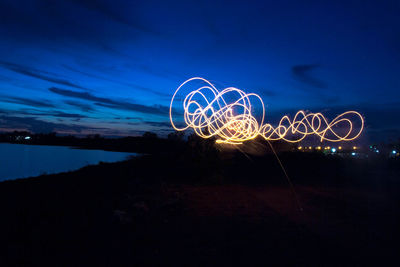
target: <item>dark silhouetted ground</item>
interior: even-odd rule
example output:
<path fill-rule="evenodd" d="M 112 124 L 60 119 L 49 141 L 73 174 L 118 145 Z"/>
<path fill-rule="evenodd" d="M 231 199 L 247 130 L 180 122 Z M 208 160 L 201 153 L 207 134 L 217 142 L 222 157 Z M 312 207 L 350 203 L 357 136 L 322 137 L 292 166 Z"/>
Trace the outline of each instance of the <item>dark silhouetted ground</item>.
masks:
<path fill-rule="evenodd" d="M 372 160 L 351 160 L 310 153 L 284 153 L 279 155 L 293 182 L 303 211 L 299 211 L 297 203 L 274 156 L 270 154 L 262 156 L 245 156 L 240 153 L 222 153 L 206 147 L 202 150 L 195 146 L 192 150 L 179 150 L 169 153 L 140 157 L 123 162 L 90 166 L 74 172 L 0 183 L 0 236 L 1 266 L 13 265 L 22 266 L 141 266 L 145 265 L 226 266 L 238 265 L 247 266 L 257 265 L 268 266 L 286 265 L 305 266 L 398 266 L 399 232 L 400 169 L 398 161 L 378 159 Z"/>

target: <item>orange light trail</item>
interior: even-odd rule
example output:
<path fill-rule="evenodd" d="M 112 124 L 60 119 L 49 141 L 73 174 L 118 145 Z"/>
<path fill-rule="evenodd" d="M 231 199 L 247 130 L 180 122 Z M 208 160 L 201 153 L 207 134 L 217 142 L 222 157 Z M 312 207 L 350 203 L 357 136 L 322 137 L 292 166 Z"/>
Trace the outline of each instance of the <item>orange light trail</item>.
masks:
<path fill-rule="evenodd" d="M 364 120 L 361 114 L 355 111 L 347 111 L 339 115 L 330 122 L 320 113 L 307 113 L 300 109 L 291 120 L 287 115 L 283 116 L 276 127 L 268 123 L 264 123 L 265 115 L 265 106 L 260 96 L 254 93 L 247 94 L 243 91 L 234 87 L 228 87 L 219 92 L 214 85 L 207 80 L 199 77 L 194 77 L 183 82 L 176 90 L 171 100 L 169 114 L 171 123 L 174 129 L 178 131 L 183 131 L 191 127 L 197 135 L 203 138 L 218 137 L 216 143 L 242 144 L 245 141 L 253 139 L 259 135 L 268 140 L 282 140 L 293 143 L 298 142 L 310 135 L 315 135 L 319 136 L 321 142 L 326 141 L 336 142 L 353 140 L 359 137 L 364 127 Z M 192 81 L 200 81 L 205 83 L 205 85 L 189 92 L 183 100 L 182 105 L 184 112 L 183 116 L 186 126 L 178 128 L 174 122 L 173 107 L 178 93 L 182 87 Z M 254 104 L 257 103 L 262 107 L 262 113 L 259 120 L 254 115 Z M 355 127 L 352 118 L 359 121 L 360 127 Z M 344 130 L 340 134 L 340 129 Z"/>

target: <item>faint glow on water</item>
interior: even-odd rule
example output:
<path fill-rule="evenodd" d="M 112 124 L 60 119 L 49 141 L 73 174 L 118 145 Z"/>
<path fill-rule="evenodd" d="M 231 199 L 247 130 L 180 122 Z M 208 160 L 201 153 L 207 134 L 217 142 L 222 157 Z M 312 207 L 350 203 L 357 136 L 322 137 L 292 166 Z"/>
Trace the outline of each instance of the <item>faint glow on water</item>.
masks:
<path fill-rule="evenodd" d="M 100 161 L 105 162 L 112 162 L 121 161 L 132 155 L 137 155 L 134 153 L 112 152 L 110 151 L 96 150 L 74 149 L 69 147 L 59 146 L 42 146 L 0 143 L 0 181 L 37 176 L 45 173 L 50 174 L 76 170 L 87 165 L 98 164 Z"/>

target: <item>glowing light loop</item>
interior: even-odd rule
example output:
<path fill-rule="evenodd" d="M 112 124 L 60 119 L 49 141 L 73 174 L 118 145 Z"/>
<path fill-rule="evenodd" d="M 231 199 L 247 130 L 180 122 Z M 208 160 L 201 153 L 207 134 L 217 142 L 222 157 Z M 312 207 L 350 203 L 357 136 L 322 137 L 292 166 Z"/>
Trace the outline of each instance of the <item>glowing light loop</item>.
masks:
<path fill-rule="evenodd" d="M 355 111 L 347 111 L 339 115 L 330 122 L 320 113 L 307 113 L 300 109 L 291 120 L 287 115 L 283 116 L 276 127 L 268 123 L 264 123 L 265 115 L 265 106 L 260 96 L 256 94 L 252 93 L 247 94 L 243 91 L 234 87 L 228 87 L 219 92 L 214 85 L 205 79 L 196 77 L 187 80 L 178 87 L 171 100 L 169 114 L 171 123 L 174 129 L 178 131 L 183 131 L 191 127 L 197 135 L 203 138 L 218 137 L 217 142 L 222 143 L 240 144 L 245 141 L 253 139 L 259 135 L 268 140 L 284 140 L 288 142 L 298 142 L 310 135 L 315 135 L 319 136 L 321 142 L 326 141 L 336 142 L 343 141 L 350 141 L 359 137 L 364 127 L 364 120 L 361 114 Z M 178 127 L 174 122 L 174 105 L 177 100 L 177 94 L 187 84 L 193 81 L 200 81 L 205 83 L 205 85 L 189 92 L 182 101 L 182 107 L 184 111 L 183 116 L 186 126 L 182 127 Z M 261 108 L 261 114 L 257 120 L 254 105 L 258 103 Z M 356 119 L 359 123 L 359 127 L 354 127 Z"/>

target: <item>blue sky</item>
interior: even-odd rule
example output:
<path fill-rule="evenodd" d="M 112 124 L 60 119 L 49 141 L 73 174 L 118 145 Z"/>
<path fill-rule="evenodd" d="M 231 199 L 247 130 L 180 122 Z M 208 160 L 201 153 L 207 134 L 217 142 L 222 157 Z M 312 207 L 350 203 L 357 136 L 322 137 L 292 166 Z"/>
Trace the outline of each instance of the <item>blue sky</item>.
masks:
<path fill-rule="evenodd" d="M 189 77 L 198 76 L 211 80 L 219 88 L 234 86 L 246 91 L 260 94 L 267 105 L 267 121 L 273 124 L 282 116 L 302 109 L 334 115 L 350 109 L 359 111 L 365 116 L 367 128 L 364 136 L 374 140 L 386 140 L 400 137 L 400 99 L 400 5 L 398 1 L 303 1 L 137 1 L 120 0 L 106 1 L 76 0 L 64 1 L 38 0 L 14 1 L 2 0 L 0 6 L 0 130 L 26 129 L 36 132 L 56 131 L 62 133 L 81 134 L 98 133 L 106 135 L 138 135 L 146 131 L 154 131 L 162 135 L 170 131 L 167 112 L 170 99 L 177 86 Z"/>

